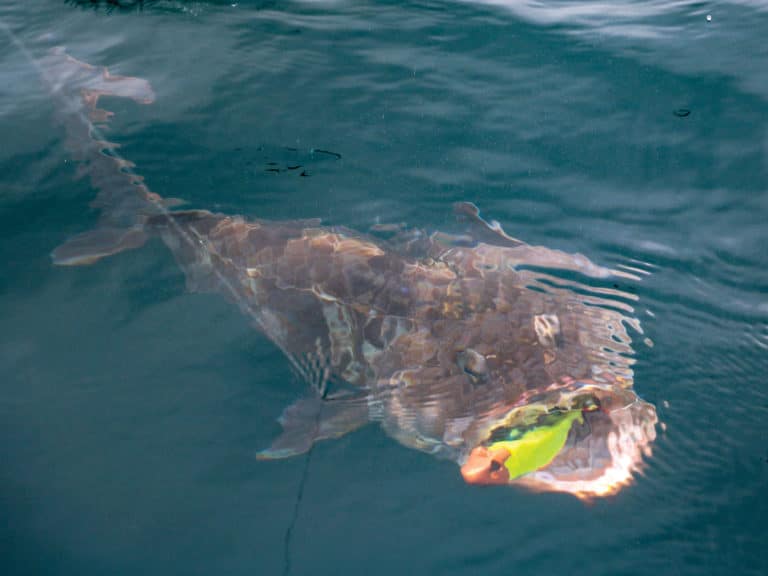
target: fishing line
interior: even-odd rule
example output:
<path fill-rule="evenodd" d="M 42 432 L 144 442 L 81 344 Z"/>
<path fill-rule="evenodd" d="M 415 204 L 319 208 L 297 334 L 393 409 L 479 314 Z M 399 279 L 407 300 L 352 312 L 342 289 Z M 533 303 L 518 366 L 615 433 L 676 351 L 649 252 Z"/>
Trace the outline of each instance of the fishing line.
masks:
<path fill-rule="evenodd" d="M 293 513 L 289 524 L 284 535 L 284 559 L 283 576 L 289 576 L 291 569 L 291 544 L 293 532 L 298 519 L 299 514 L 309 470 L 315 443 L 313 442 L 306 454 L 295 500 Z M 316 422 L 320 419 L 318 414 Z"/>
<path fill-rule="evenodd" d="M 291 547 L 293 534 L 299 515 L 310 466 L 317 438 L 316 433 L 312 438 L 312 442 L 305 455 L 298 487 L 294 503 L 294 507 L 290 522 L 284 534 L 283 545 L 284 546 L 283 555 L 284 562 L 282 576 L 288 576 L 291 571 Z M 327 389 L 319 390 L 320 404 L 314 422 L 314 431 L 319 430 Z"/>

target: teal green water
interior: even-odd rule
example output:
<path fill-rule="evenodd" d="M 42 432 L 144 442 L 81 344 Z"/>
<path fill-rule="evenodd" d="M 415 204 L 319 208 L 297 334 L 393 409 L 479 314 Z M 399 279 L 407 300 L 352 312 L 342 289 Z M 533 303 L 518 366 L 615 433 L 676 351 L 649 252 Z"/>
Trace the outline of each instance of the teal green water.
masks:
<path fill-rule="evenodd" d="M 317 447 L 310 458 L 260 463 L 253 456 L 279 432 L 275 417 L 304 390 L 280 352 L 219 297 L 185 294 L 183 276 L 159 242 L 80 270 L 53 268 L 48 253 L 66 238 L 93 225 L 91 184 L 77 179 L 34 62 L 0 29 L 0 402 L 0 574 L 198 574 L 516 574 L 671 575 L 675 574 L 768 574 L 768 302 L 768 44 L 768 7 L 762 2 L 527 2 L 340 2 L 155 2 L 109 10 L 108 3 L 4 2 L 0 21 L 34 58 L 54 40 L 79 59 L 151 81 L 158 98 L 150 107 L 110 98 L 107 108 L 116 112 L 108 134 L 155 192 L 222 212 L 269 219 L 316 217 L 365 232 L 376 224 L 401 223 L 431 229 L 451 227 L 453 201 L 472 200 L 511 234 L 528 242 L 585 254 L 602 265 L 635 267 L 652 273 L 630 288 L 638 293 L 637 314 L 654 346 L 636 345 L 635 388 L 657 407 L 663 427 L 642 475 L 619 495 L 587 505 L 565 495 L 466 486 L 455 465 L 403 448 L 374 426 Z"/>

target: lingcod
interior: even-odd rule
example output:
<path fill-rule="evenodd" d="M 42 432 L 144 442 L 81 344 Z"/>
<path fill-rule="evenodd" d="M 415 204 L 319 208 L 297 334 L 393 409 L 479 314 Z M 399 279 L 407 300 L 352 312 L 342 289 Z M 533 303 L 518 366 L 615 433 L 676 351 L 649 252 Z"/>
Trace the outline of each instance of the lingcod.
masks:
<path fill-rule="evenodd" d="M 405 229 L 386 238 L 337 226 L 323 226 L 320 220 L 270 221 L 188 209 L 153 192 L 101 130 L 112 114 L 98 107 L 101 95 L 126 97 L 147 105 L 156 97 L 148 81 L 117 75 L 77 60 L 58 47 L 40 59 L 39 66 L 65 133 L 65 145 L 78 167 L 79 176 L 88 176 L 97 195 L 92 205 L 100 212 L 96 228 L 69 239 L 51 253 L 55 265 L 87 265 L 158 238 L 170 249 L 191 291 L 219 293 L 237 306 L 286 357 L 297 374 L 308 383 L 308 392 L 285 409 L 278 419 L 284 432 L 257 456 L 264 461 L 308 452 L 317 441 L 338 437 L 373 422 L 402 445 L 457 462 L 463 478 L 470 484 L 515 484 L 538 490 L 563 491 L 585 498 L 613 494 L 632 480 L 650 454 L 657 423 L 656 409 L 634 392 L 632 336 L 643 333 L 633 308 L 637 296 L 619 284 L 639 279 L 632 267 L 603 268 L 582 255 L 527 244 L 507 234 L 496 221 L 485 221 L 474 204 L 460 203 L 453 206 L 463 229 L 449 233 Z"/>

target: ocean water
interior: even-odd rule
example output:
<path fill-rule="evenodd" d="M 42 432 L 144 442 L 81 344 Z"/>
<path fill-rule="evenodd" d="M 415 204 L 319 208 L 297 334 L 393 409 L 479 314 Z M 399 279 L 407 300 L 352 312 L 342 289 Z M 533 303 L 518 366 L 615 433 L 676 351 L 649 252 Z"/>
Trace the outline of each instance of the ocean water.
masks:
<path fill-rule="evenodd" d="M 5 575 L 200 574 L 524 574 L 663 575 L 768 574 L 768 105 L 768 4 L 757 0 L 600 2 L 511 0 L 411 2 L 318 1 L 292 2 L 70 2 L 5 0 L 0 8 L 0 573 Z M 279 432 L 276 416 L 305 390 L 278 349 L 217 295 L 189 294 L 170 253 L 158 242 L 84 268 L 54 268 L 48 254 L 67 237 L 92 227 L 97 215 L 88 205 L 96 193 L 76 172 L 34 62 L 54 42 L 85 62 L 149 80 L 157 96 L 152 106 L 105 98 L 114 115 L 107 134 L 155 192 L 203 208 L 267 219 L 312 218 L 362 231 L 395 222 L 426 229 L 450 228 L 454 201 L 472 201 L 516 238 L 587 256 L 605 266 L 630 266 L 648 273 L 631 286 L 644 333 L 636 338 L 635 388 L 659 413 L 658 437 L 641 475 L 618 495 L 586 504 L 568 495 L 465 485 L 454 464 L 402 447 L 374 426 L 317 446 L 308 458 L 263 463 L 253 456 Z"/>

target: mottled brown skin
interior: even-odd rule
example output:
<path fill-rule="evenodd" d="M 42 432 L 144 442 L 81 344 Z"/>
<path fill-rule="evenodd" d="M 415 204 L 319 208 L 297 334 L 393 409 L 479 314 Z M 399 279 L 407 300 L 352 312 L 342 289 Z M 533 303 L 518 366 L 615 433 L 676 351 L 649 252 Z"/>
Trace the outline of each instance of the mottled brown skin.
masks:
<path fill-rule="evenodd" d="M 529 396 L 565 382 L 586 380 L 629 391 L 632 383 L 632 348 L 626 325 L 639 329 L 626 292 L 586 285 L 564 277 L 605 278 L 630 274 L 598 267 L 582 256 L 528 245 L 506 235 L 497 224 L 484 223 L 468 204 L 458 208 L 473 227 L 465 236 L 410 236 L 408 242 L 384 241 L 339 228 L 320 227 L 319 221 L 269 222 L 196 210 L 168 211 L 170 203 L 152 192 L 99 133 L 98 123 L 106 121 L 110 114 L 96 107 L 100 94 L 123 95 L 145 103 L 153 99 L 151 88 L 143 79 L 115 76 L 54 50 L 40 63 L 67 133 L 67 146 L 98 192 L 95 205 L 101 212 L 98 230 L 70 239 L 53 253 L 56 264 L 89 264 L 106 256 L 141 245 L 148 237 L 159 236 L 168 245 L 185 274 L 191 291 L 219 292 L 238 305 L 287 356 L 299 374 L 312 385 L 315 401 L 335 415 L 323 425 L 319 411 L 313 438 L 302 443 L 291 437 L 279 455 L 290 455 L 308 449 L 314 439 L 337 436 L 368 421 L 380 421 L 388 433 L 403 444 L 460 461 L 488 434 L 488 427 L 502 410 L 525 402 Z M 306 412 L 299 404 L 282 417 L 286 427 Z"/>
<path fill-rule="evenodd" d="M 431 240 L 422 259 L 399 255 L 397 249 L 348 232 L 297 223 L 258 222 L 198 210 L 153 217 L 147 227 L 160 233 L 187 276 L 190 290 L 222 292 L 239 305 L 290 358 L 309 381 L 325 370 L 328 377 L 365 390 L 388 431 L 402 442 L 427 451 L 462 448 L 473 432 L 466 421 L 490 412 L 495 406 L 514 404 L 528 390 L 536 390 L 565 379 L 595 379 L 595 365 L 607 370 L 609 361 L 630 364 L 615 351 L 609 359 L 599 346 L 608 345 L 625 353 L 630 346 L 618 312 L 598 307 L 589 310 L 572 290 L 546 287 L 541 274 L 514 268 L 519 262 L 554 263 L 568 264 L 568 255 L 541 248 L 479 245 L 458 248 Z M 618 381 L 622 376 L 613 368 L 603 376 Z M 191 243 L 178 240 L 185 235 L 196 240 Z M 548 288 L 547 295 L 528 287 Z M 569 261 L 573 267 L 582 265 L 577 259 Z M 613 333 L 604 327 L 614 321 Z"/>

